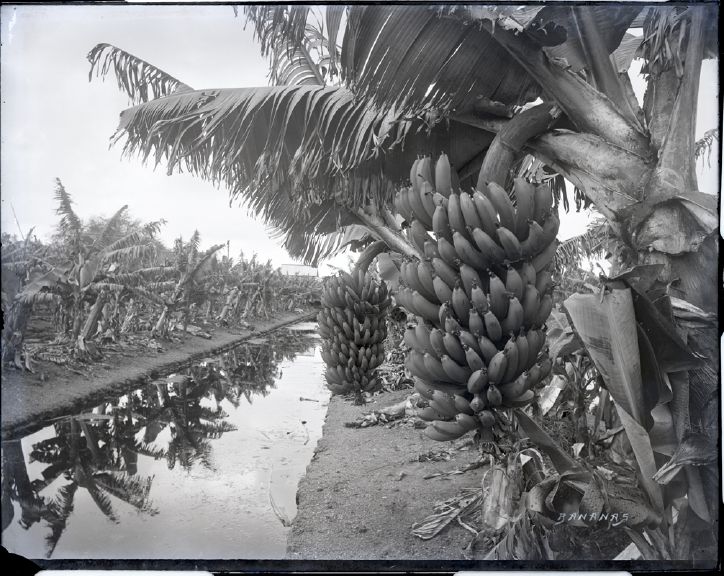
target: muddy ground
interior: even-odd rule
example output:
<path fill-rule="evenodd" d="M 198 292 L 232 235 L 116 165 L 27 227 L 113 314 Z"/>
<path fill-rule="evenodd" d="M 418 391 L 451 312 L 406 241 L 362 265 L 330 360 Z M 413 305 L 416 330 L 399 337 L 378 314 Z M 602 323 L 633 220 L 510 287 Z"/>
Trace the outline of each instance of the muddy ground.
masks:
<path fill-rule="evenodd" d="M 447 560 L 464 560 L 462 549 L 472 540 L 472 534 L 454 522 L 433 539 L 423 540 L 411 534 L 411 526 L 433 513 L 434 503 L 454 496 L 463 488 L 479 486 L 485 469 L 479 468 L 462 474 L 424 479 L 430 474 L 458 469 L 478 459 L 478 453 L 464 438 L 452 443 L 441 443 L 429 439 L 411 421 L 389 428 L 389 424 L 360 428 L 345 427 L 345 423 L 355 421 L 364 414 L 393 404 L 407 397 L 411 389 L 380 394 L 368 405 L 358 406 L 338 396 L 331 399 L 323 431 L 314 456 L 297 490 L 298 511 L 288 538 L 287 557 L 291 560 Z M 448 452 L 449 461 L 419 461 L 428 455 Z"/>
<path fill-rule="evenodd" d="M 159 340 L 160 350 L 132 344 L 117 348 L 105 347 L 102 362 L 85 365 L 82 370 L 72 370 L 48 361 L 34 362 L 34 373 L 4 367 L 2 373 L 1 400 L 2 435 L 3 439 L 32 431 L 41 421 L 82 405 L 92 405 L 106 396 L 175 371 L 195 361 L 221 352 L 239 343 L 291 323 L 313 318 L 317 311 L 305 311 L 279 314 L 267 320 L 254 321 L 249 330 L 215 329 L 207 339 L 185 333 L 180 336 L 176 331 L 174 341 Z"/>

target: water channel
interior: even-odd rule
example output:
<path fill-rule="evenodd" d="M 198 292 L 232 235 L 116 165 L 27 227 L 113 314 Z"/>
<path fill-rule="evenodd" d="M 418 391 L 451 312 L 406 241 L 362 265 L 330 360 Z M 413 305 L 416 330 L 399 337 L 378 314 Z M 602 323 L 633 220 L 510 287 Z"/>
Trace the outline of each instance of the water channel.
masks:
<path fill-rule="evenodd" d="M 296 490 L 321 435 L 329 397 L 322 375 L 323 365 L 313 323 L 303 323 L 251 340 L 226 353 L 206 359 L 188 369 L 89 407 L 54 419 L 35 432 L 17 440 L 2 442 L 2 544 L 10 551 L 29 558 L 240 559 L 283 559 L 289 525 L 296 512 Z"/>

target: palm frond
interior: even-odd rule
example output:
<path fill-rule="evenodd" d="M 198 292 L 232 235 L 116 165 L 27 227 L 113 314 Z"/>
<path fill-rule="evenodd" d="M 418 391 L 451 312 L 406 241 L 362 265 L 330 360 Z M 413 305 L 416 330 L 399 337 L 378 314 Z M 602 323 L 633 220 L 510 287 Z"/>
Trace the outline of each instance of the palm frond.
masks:
<path fill-rule="evenodd" d="M 579 267 L 584 257 L 591 259 L 605 257 L 609 250 L 608 244 L 613 236 L 605 219 L 600 218 L 593 221 L 586 232 L 568 239 L 560 243 L 557 249 L 554 261 L 554 265 L 557 270 L 562 271 L 573 268 Z"/>
<path fill-rule="evenodd" d="M 48 505 L 48 510 L 50 514 L 49 523 L 51 527 L 51 533 L 46 537 L 47 553 L 47 557 L 51 556 L 66 526 L 67 521 L 73 510 L 73 502 L 75 494 L 78 488 L 78 484 L 74 482 L 68 485 L 61 487 Z"/>
<path fill-rule="evenodd" d="M 101 233 L 95 241 L 93 246 L 99 249 L 103 249 L 109 242 L 116 227 L 122 216 L 127 209 L 129 205 L 124 205 L 109 219 Z"/>
<path fill-rule="evenodd" d="M 123 140 L 125 154 L 139 154 L 144 161 L 167 162 L 169 173 L 185 170 L 228 188 L 231 196 L 243 198 L 247 206 L 274 228 L 287 235 L 287 245 L 335 231 L 340 220 L 344 224 L 354 223 L 337 205 L 345 204 L 354 209 L 368 202 L 384 203 L 391 202 L 396 186 L 409 176 L 409 168 L 418 153 L 436 154 L 445 150 L 454 166 L 463 166 L 487 148 L 494 135 L 457 122 L 439 122 L 431 129 L 423 117 L 408 118 L 395 109 L 377 109 L 369 100 L 357 99 L 347 89 L 331 87 L 292 86 L 198 91 L 163 98 L 123 111 L 115 142 Z"/>
<path fill-rule="evenodd" d="M 456 19 L 455 10 L 433 6 L 379 5 L 354 5 L 349 8 L 347 26 L 342 48 L 341 67 L 343 80 L 357 96 L 368 97 L 381 107 L 393 106 L 414 114 L 431 107 L 461 110 L 471 110 L 476 99 L 482 97 L 508 105 L 521 105 L 534 100 L 540 93 L 539 86 L 490 34 L 474 23 L 467 10 Z"/>
<path fill-rule="evenodd" d="M 218 421 L 216 422 L 201 422 L 195 425 L 193 429 L 194 433 L 204 438 L 211 439 L 215 439 L 221 437 L 223 433 L 237 430 L 236 426 L 226 421 Z"/>
<path fill-rule="evenodd" d="M 152 514 L 157 512 L 153 507 L 149 501 L 148 496 L 153 481 L 153 477 L 144 477 L 136 475 L 130 475 L 124 472 L 105 471 L 94 473 L 94 479 L 98 486 L 110 494 L 131 505 L 139 510 Z"/>
<path fill-rule="evenodd" d="M 719 132 L 716 127 L 705 132 L 704 136 L 695 142 L 695 160 L 706 157 L 707 166 L 711 166 L 711 155 L 715 140 L 719 140 Z"/>
<path fill-rule="evenodd" d="M 260 42 L 262 55 L 267 55 L 278 46 L 283 45 L 295 49 L 303 44 L 310 6 L 301 5 L 258 5 L 256 6 L 244 6 L 244 12 L 247 20 L 253 24 L 256 37 Z"/>
<path fill-rule="evenodd" d="M 135 230 L 129 233 L 108 245 L 103 251 L 106 260 L 110 260 L 109 255 L 117 251 L 138 245 L 147 244 L 150 239 L 154 236 L 165 222 L 161 220 L 152 222 L 145 225 L 139 230 Z"/>
<path fill-rule="evenodd" d="M 103 263 L 116 262 L 129 262 L 152 258 L 156 255 L 156 246 L 152 244 L 135 244 L 106 251 L 103 255 Z"/>
<path fill-rule="evenodd" d="M 167 302 L 163 300 L 160 296 L 140 287 L 130 286 L 125 287 L 133 294 L 140 297 L 150 301 L 160 306 L 166 306 Z"/>
<path fill-rule="evenodd" d="M 208 261 L 211 259 L 214 254 L 226 246 L 226 243 L 213 246 L 204 252 L 198 259 L 193 268 L 189 271 L 188 276 L 189 281 L 194 278 Z"/>
<path fill-rule="evenodd" d="M 55 199 L 59 203 L 55 213 L 61 216 L 59 227 L 64 236 L 77 240 L 79 237 L 82 229 L 82 225 L 79 217 L 77 216 L 72 207 L 73 202 L 69 193 L 67 192 L 59 178 L 56 178 Z"/>
<path fill-rule="evenodd" d="M 105 43 L 97 44 L 88 54 L 87 58 L 91 65 L 89 73 L 89 80 L 93 79 L 94 72 L 96 77 L 105 78 L 112 69 L 115 76 L 120 90 L 125 93 L 134 105 L 185 90 L 192 90 L 189 86 L 174 77 L 143 60 L 121 49 Z"/>

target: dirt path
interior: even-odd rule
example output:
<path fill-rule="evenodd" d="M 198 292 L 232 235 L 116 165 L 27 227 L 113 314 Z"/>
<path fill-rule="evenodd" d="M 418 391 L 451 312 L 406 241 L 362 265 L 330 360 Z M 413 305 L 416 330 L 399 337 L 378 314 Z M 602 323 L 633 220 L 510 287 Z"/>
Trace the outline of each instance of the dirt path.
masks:
<path fill-rule="evenodd" d="M 260 335 L 285 325 L 314 317 L 317 311 L 282 313 L 266 321 L 255 321 L 254 330 L 232 330 L 216 329 L 209 340 L 185 334 L 181 343 L 161 342 L 165 348 L 162 352 L 147 350 L 105 356 L 103 365 L 89 366 L 86 374 L 74 374 L 63 367 L 47 362 L 37 368 L 35 373 L 22 372 L 12 369 L 3 369 L 1 390 L 2 420 L 1 430 L 3 439 L 30 432 L 43 420 L 82 405 L 91 405 L 109 394 L 125 390 L 135 384 L 173 372 L 192 362 L 223 351 L 243 341 Z"/>
<path fill-rule="evenodd" d="M 410 534 L 411 525 L 432 513 L 434 503 L 454 496 L 463 488 L 479 486 L 484 469 L 473 470 L 460 475 L 423 479 L 430 474 L 460 468 L 476 459 L 478 453 L 474 449 L 452 451 L 450 461 L 420 462 L 418 458 L 422 454 L 451 448 L 450 443 L 441 443 L 428 439 L 421 430 L 406 424 L 393 427 L 375 426 L 360 429 L 345 427 L 344 423 L 354 421 L 364 413 L 393 404 L 405 398 L 410 391 L 398 391 L 378 396 L 375 402 L 364 406 L 355 406 L 339 397 L 333 397 L 329 406 L 322 437 L 297 493 L 298 511 L 288 538 L 287 555 L 289 559 L 383 560 L 406 559 L 463 560 L 462 549 L 473 536 L 455 523 L 431 540 L 424 541 Z M 454 445 L 463 443 L 463 438 Z"/>

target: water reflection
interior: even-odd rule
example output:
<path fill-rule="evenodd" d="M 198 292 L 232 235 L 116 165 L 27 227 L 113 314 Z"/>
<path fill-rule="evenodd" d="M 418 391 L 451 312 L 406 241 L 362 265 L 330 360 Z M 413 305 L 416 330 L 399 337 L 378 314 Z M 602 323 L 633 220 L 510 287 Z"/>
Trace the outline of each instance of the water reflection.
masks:
<path fill-rule="evenodd" d="M 149 457 L 156 461 L 164 461 L 168 470 L 179 469 L 189 472 L 196 464 L 209 471 L 217 470 L 213 455 L 214 441 L 237 429 L 222 406 L 226 402 L 236 409 L 244 399 L 251 404 L 254 396 L 267 396 L 281 376 L 280 363 L 312 349 L 316 343 L 308 333 L 290 330 L 276 333 L 269 340 L 247 343 L 219 356 L 208 358 L 183 371 L 104 402 L 85 411 L 56 419 L 39 433 L 44 438 L 32 443 L 26 456 L 20 439 L 2 443 L 2 534 L 15 521 L 26 532 L 36 525 L 42 527 L 45 556 L 51 557 L 73 514 L 78 495 L 84 491 L 106 519 L 116 524 L 122 520 L 116 509 L 122 501 L 143 516 L 153 516 L 159 512 L 149 497 L 155 476 L 139 474 L 139 456 Z"/>

